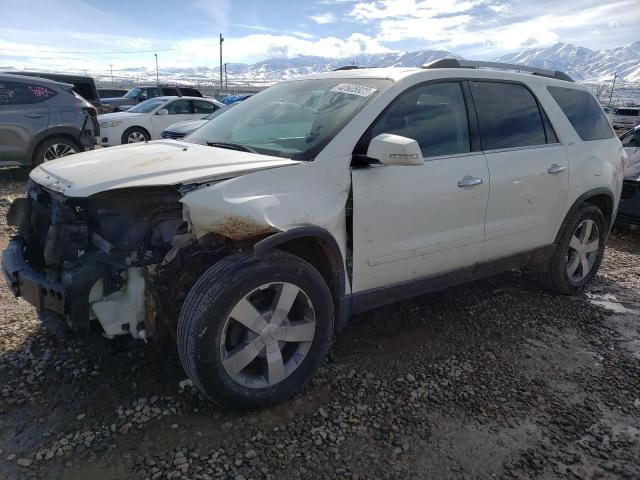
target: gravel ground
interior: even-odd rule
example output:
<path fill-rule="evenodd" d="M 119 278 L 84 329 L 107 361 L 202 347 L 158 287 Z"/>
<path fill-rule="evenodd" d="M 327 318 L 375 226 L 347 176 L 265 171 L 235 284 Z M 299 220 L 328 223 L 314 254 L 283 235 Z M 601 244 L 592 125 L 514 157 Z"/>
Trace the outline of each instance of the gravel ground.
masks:
<path fill-rule="evenodd" d="M 57 340 L 40 326 L 30 305 L 12 297 L 2 282 L 0 294 L 0 478 L 122 479 L 299 478 L 403 479 L 564 478 L 640 478 L 640 264 L 640 234 L 616 233 L 612 238 L 599 275 L 585 294 L 575 297 L 561 297 L 539 290 L 527 275 L 515 272 L 383 308 L 359 316 L 338 335 L 327 362 L 305 390 L 287 403 L 264 412 L 232 414 L 205 402 L 186 379 L 175 354 L 148 344 L 115 344 L 101 338 Z M 5 243 L 10 231 L 4 222 L 9 197 L 22 192 L 27 174 L 15 169 L 0 170 L 0 242 Z"/>

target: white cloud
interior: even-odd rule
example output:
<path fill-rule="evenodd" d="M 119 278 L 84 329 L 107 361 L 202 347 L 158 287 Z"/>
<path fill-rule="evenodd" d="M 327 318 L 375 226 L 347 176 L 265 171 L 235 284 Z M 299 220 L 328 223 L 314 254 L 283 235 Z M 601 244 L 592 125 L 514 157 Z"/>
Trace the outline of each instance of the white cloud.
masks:
<path fill-rule="evenodd" d="M 194 7 L 203 11 L 208 14 L 215 24 L 214 27 L 218 30 L 228 25 L 231 11 L 231 4 L 229 0 L 196 0 L 193 4 Z"/>
<path fill-rule="evenodd" d="M 336 21 L 336 17 L 333 13 L 329 12 L 325 13 L 324 13 L 316 15 L 310 17 L 314 22 L 321 25 L 323 24 L 327 24 L 332 23 Z"/>

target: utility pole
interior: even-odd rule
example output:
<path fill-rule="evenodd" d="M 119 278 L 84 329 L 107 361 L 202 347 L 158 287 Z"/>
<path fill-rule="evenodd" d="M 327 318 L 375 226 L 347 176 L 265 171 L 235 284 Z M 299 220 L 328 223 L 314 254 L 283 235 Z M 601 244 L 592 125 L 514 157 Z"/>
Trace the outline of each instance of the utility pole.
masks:
<path fill-rule="evenodd" d="M 225 87 L 225 91 L 228 91 L 228 85 L 227 68 L 227 63 L 224 64 L 224 69 Z"/>
<path fill-rule="evenodd" d="M 156 80 L 157 86 L 159 89 L 159 81 L 158 64 L 158 57 L 157 53 L 154 53 L 155 57 L 156 65 Z"/>
<path fill-rule="evenodd" d="M 114 85 L 113 72 L 113 64 L 110 64 L 111 74 L 111 82 L 112 86 Z"/>
<path fill-rule="evenodd" d="M 609 106 L 611 106 L 612 98 L 615 87 L 616 80 L 617 76 L 617 73 L 614 73 L 614 75 L 613 84 L 611 89 L 609 102 Z"/>
<path fill-rule="evenodd" d="M 220 32 L 219 39 L 220 60 L 220 93 L 222 93 L 223 85 L 223 68 L 222 57 L 223 59 L 222 52 L 222 46 L 224 39 L 221 33 Z"/>

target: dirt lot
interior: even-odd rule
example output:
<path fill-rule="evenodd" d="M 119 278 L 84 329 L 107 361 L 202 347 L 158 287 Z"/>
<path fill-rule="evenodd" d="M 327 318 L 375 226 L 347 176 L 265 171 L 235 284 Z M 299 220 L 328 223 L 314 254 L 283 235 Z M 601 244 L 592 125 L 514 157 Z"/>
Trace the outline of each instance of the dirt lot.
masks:
<path fill-rule="evenodd" d="M 207 403 L 187 383 L 175 354 L 163 352 L 152 345 L 115 345 L 97 336 L 84 340 L 56 340 L 39 325 L 32 307 L 12 297 L 2 282 L 0 295 L 0 478 L 122 479 L 127 478 L 239 479 L 262 478 L 427 478 L 431 479 L 536 478 L 640 478 L 640 234 L 617 233 L 612 237 L 601 272 L 586 294 L 573 298 L 552 295 L 537 288 L 528 275 L 515 272 L 359 315 L 336 339 L 328 361 L 310 385 L 294 399 L 270 411 L 233 415 Z M 8 196 L 21 193 L 26 176 L 17 169 L 0 171 L 0 245 L 10 233 L 4 222 Z"/>

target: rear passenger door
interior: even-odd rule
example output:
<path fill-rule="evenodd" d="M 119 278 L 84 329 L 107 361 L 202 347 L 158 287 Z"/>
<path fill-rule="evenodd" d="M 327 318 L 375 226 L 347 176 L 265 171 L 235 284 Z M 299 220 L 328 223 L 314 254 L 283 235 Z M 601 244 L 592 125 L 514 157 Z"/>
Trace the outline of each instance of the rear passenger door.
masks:
<path fill-rule="evenodd" d="M 49 98 L 56 96 L 56 92 L 49 88 L 40 85 L 0 80 L 0 162 L 13 162 L 27 160 L 30 144 L 34 136 L 47 128 L 49 123 L 50 111 L 44 102 Z"/>
<path fill-rule="evenodd" d="M 552 126 L 533 93 L 523 84 L 509 82 L 477 80 L 470 83 L 478 118 L 482 146 L 488 165 L 490 177 L 490 191 L 485 226 L 485 242 L 482 253 L 482 261 L 504 257 L 550 244 L 562 219 L 568 188 L 568 164 L 566 150 L 558 141 Z"/>

